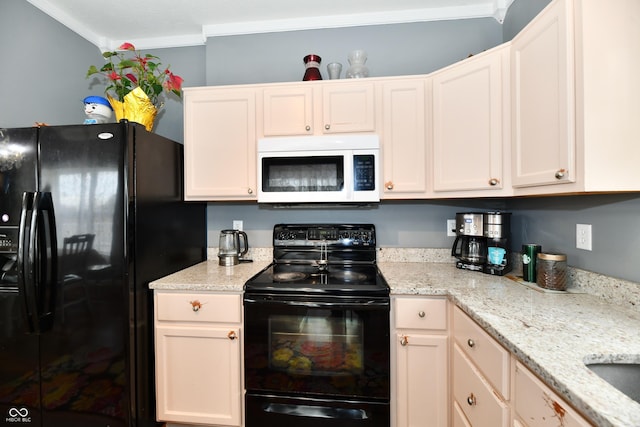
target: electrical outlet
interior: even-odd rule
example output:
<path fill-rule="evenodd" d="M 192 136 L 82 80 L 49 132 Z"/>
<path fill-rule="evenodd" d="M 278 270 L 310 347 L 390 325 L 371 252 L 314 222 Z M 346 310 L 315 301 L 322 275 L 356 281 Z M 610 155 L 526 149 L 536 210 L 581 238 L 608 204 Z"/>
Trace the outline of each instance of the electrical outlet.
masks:
<path fill-rule="evenodd" d="M 456 220 L 454 219 L 447 219 L 447 236 L 450 237 L 455 237 L 456 235 L 456 230 L 455 232 L 456 224 Z"/>
<path fill-rule="evenodd" d="M 585 250 L 590 251 L 592 250 L 592 224 L 576 224 L 576 248 Z"/>
<path fill-rule="evenodd" d="M 233 224 L 232 228 L 235 230 L 243 231 L 243 221 L 241 220 L 233 220 Z"/>

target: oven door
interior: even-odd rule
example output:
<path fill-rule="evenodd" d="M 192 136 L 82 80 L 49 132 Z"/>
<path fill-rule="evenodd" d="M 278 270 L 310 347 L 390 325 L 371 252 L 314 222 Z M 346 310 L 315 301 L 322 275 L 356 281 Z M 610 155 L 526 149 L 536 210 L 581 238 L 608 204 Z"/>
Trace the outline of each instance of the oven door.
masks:
<path fill-rule="evenodd" d="M 247 391 L 323 398 L 328 396 L 356 399 L 388 401 L 390 379 L 389 298 L 354 298 L 245 294 L 244 302 L 245 320 L 245 383 Z"/>

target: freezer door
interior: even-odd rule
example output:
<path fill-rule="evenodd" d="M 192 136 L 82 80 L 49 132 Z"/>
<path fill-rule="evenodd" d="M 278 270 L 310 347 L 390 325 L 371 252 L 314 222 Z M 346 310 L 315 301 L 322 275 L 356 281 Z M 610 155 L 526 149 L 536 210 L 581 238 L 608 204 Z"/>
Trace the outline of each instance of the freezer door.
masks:
<path fill-rule="evenodd" d="M 40 397 L 38 390 L 40 375 L 38 356 L 38 335 L 30 334 L 23 311 L 24 300 L 18 292 L 17 283 L 17 258 L 19 227 L 23 193 L 36 191 L 36 156 L 37 128 L 24 128 L 20 129 L 0 129 L 0 362 L 0 427 L 11 421 L 21 422 L 28 419 L 31 423 L 22 425 L 40 425 Z"/>

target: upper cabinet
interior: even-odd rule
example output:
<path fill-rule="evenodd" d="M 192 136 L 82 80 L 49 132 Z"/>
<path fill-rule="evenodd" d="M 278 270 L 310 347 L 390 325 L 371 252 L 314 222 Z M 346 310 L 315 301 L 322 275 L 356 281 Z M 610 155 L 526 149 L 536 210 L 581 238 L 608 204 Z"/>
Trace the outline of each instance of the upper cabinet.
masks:
<path fill-rule="evenodd" d="M 259 129 L 262 136 L 320 135 L 334 133 L 371 132 L 376 130 L 375 121 L 374 82 L 347 80 L 335 83 L 323 82 L 308 82 L 292 84 L 268 86 L 261 90 L 262 99 Z"/>
<path fill-rule="evenodd" d="M 554 0 L 512 41 L 512 163 L 514 191 L 515 195 L 585 192 L 640 191 L 640 175 L 636 171 L 640 150 L 637 140 L 640 133 L 640 104 L 636 101 L 640 88 L 637 77 L 640 73 L 640 27 L 632 17 L 640 15 L 640 3 L 634 0 L 617 0 L 609 3 L 585 0 Z"/>
<path fill-rule="evenodd" d="M 383 199 L 416 199 L 429 197 L 428 177 L 429 138 L 427 130 L 430 114 L 427 109 L 427 98 L 430 98 L 428 79 L 424 78 L 405 78 L 403 79 L 383 81 L 381 85 L 382 99 L 382 128 L 383 194 Z"/>
<path fill-rule="evenodd" d="M 251 89 L 204 87 L 202 88 L 186 88 L 184 92 L 185 148 L 185 200 L 255 200 L 257 193 L 256 189 L 257 155 L 255 121 L 256 123 L 255 91 Z"/>
<path fill-rule="evenodd" d="M 511 194 L 510 176 L 509 93 L 509 46 L 500 46 L 434 73 L 433 78 L 433 152 L 432 160 L 433 178 L 433 189 L 437 196 L 481 196 L 484 191 L 489 196 L 502 196 Z"/>

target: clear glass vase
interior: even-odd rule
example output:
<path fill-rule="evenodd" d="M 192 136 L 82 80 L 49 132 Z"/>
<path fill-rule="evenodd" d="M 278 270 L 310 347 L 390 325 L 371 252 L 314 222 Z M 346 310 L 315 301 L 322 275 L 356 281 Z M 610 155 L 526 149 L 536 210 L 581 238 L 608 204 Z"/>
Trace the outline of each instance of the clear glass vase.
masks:
<path fill-rule="evenodd" d="M 348 61 L 350 65 L 346 72 L 346 78 L 363 78 L 369 76 L 369 69 L 364 65 L 367 59 L 367 53 L 363 50 L 353 50 L 348 56 Z"/>

